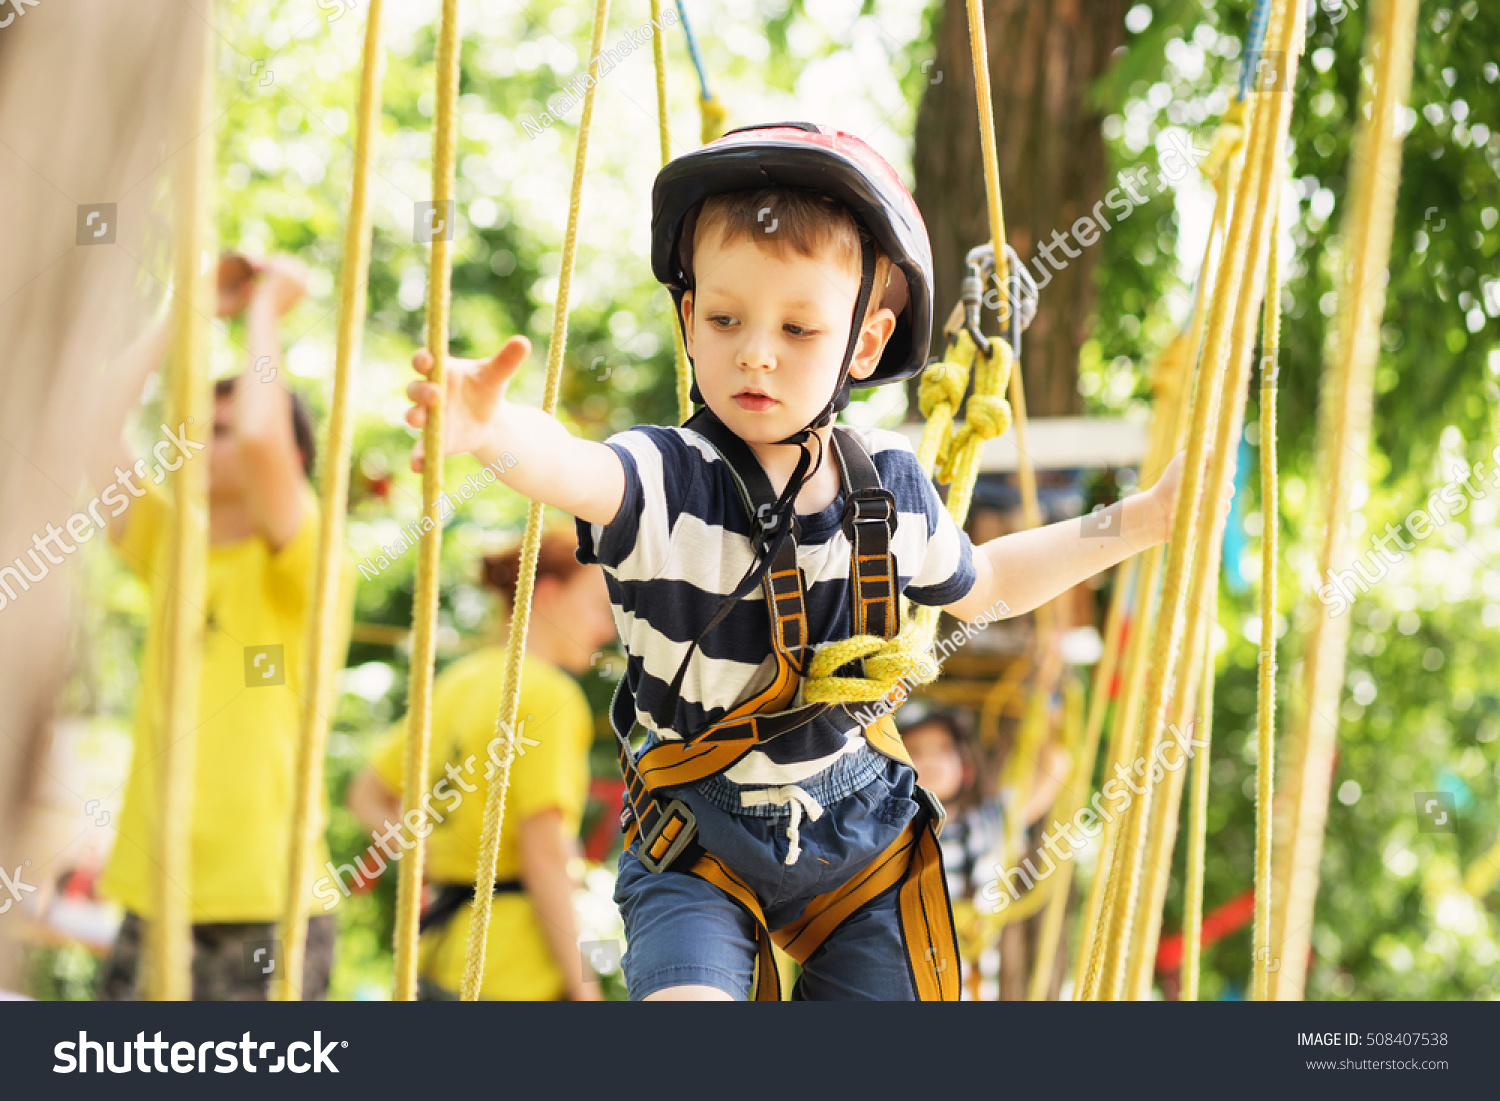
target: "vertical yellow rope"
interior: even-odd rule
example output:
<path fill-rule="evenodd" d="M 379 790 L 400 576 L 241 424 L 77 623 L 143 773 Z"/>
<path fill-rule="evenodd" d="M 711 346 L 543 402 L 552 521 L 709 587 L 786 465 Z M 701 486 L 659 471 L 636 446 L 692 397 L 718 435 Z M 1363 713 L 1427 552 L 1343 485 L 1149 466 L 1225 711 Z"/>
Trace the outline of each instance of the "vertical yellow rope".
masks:
<path fill-rule="evenodd" d="M 1197 517 L 1194 544 L 1207 550 L 1193 568 L 1187 602 L 1188 623 L 1176 679 L 1176 692 L 1170 704 L 1168 730 L 1188 731 L 1205 653 L 1211 653 L 1211 630 L 1217 612 L 1219 564 L 1222 556 L 1223 522 L 1219 519 L 1234 492 L 1232 467 L 1242 430 L 1249 366 L 1258 317 L 1255 305 L 1274 240 L 1281 189 L 1282 158 L 1275 146 L 1265 151 L 1267 182 L 1259 196 L 1266 209 L 1257 209 L 1252 240 L 1256 242 L 1251 277 L 1241 282 L 1233 316 L 1229 361 L 1234 371 L 1229 400 L 1220 401 L 1212 445 L 1214 449 L 1202 507 Z M 1144 861 L 1145 885 L 1136 916 L 1136 935 L 1127 954 L 1130 964 L 1126 996 L 1148 998 L 1157 940 L 1175 843 L 1186 770 L 1179 769 L 1167 776 L 1165 796 L 1156 800 L 1151 823 L 1150 846 Z M 1282 92 L 1273 92 L 1274 107 L 1286 98 Z"/>
<path fill-rule="evenodd" d="M 1110 691 L 1117 670 L 1124 636 L 1125 615 L 1128 599 L 1139 574 L 1138 559 L 1132 558 L 1125 562 L 1116 578 L 1106 619 L 1104 651 L 1094 672 L 1093 689 L 1086 718 L 1082 745 L 1059 803 L 1064 813 L 1054 818 L 1067 824 L 1087 801 Z M 1073 876 L 1074 860 L 1068 859 L 1057 871 L 1060 881 L 1045 910 L 1028 989 L 1028 1000 L 1045 1000 L 1054 969 Z"/>
<path fill-rule="evenodd" d="M 1409 91 L 1417 9 L 1416 0 L 1382 0 L 1372 11 L 1364 55 L 1373 81 L 1361 91 L 1362 106 L 1350 162 L 1350 200 L 1343 240 L 1347 262 L 1340 267 L 1338 330 L 1320 404 L 1318 442 L 1327 494 L 1327 521 L 1319 560 L 1320 580 L 1346 565 L 1351 491 L 1362 474 L 1369 427 L 1374 367 L 1377 360 L 1402 143 L 1396 116 Z M 1278 824 L 1271 920 L 1269 997 L 1278 1000 L 1300 999 L 1303 994 L 1350 619 L 1321 604 L 1314 608 L 1303 660 L 1297 720 L 1286 744 L 1286 820 Z"/>
<path fill-rule="evenodd" d="M 543 504 L 533 501 L 529 507 L 512 620 L 497 728 L 502 740 L 501 766 L 490 777 L 475 883 L 475 900 L 470 925 L 462 993 L 463 1000 L 477 1001 L 482 983 L 495 870 L 515 744 L 514 731 L 528 623 L 543 522 Z M 555 304 L 543 403 L 544 412 L 554 413 L 558 404 L 567 331 L 571 284 L 576 260 L 578 227 L 602 45 L 608 18 L 608 0 L 596 0 L 588 69 L 595 76 L 586 93 L 579 127 L 567 225 Z"/>
<path fill-rule="evenodd" d="M 1142 481 L 1154 481 L 1183 444 L 1189 423 L 1194 385 L 1201 377 L 1200 354 L 1215 279 L 1214 248 L 1224 244 L 1234 158 L 1243 144 L 1242 109 L 1232 105 L 1220 126 L 1204 173 L 1215 181 L 1216 204 L 1199 271 L 1189 325 L 1161 354 L 1154 382 L 1160 409 L 1153 424 L 1161 428 L 1162 447 L 1142 469 Z M 1145 656 L 1154 631 L 1159 582 L 1164 561 L 1163 547 L 1155 547 L 1147 552 L 1132 617 L 1134 634 L 1124 662 L 1126 684 L 1112 724 L 1107 782 L 1134 759 L 1148 665 Z M 1103 965 L 1111 939 L 1099 936 L 1106 894 L 1121 836 L 1138 812 L 1134 803 L 1124 813 L 1107 817 L 1099 848 L 1099 857 L 1089 894 L 1074 977 L 1075 997 L 1084 997 L 1086 970 L 1097 956 Z"/>
<path fill-rule="evenodd" d="M 444 227 L 432 236 L 427 288 L 427 346 L 434 360 L 429 379 L 440 397 L 428 410 L 423 436 L 422 524 L 413 610 L 413 637 L 403 782 L 403 817 L 414 809 L 423 814 L 421 799 L 427 780 L 442 530 L 438 508 L 443 492 L 444 446 L 444 380 L 448 350 L 451 263 L 450 238 L 455 214 L 449 205 L 454 200 L 459 68 L 458 0 L 443 0 L 437 47 L 433 139 L 432 200 Z M 416 999 L 419 917 L 426 831 L 413 831 L 413 846 L 400 864 L 395 929 L 395 999 Z"/>
<path fill-rule="evenodd" d="M 1242 419 L 1249 338 L 1253 333 L 1252 297 L 1262 289 L 1265 231 L 1270 200 L 1289 123 L 1287 87 L 1296 77 L 1302 4 L 1277 0 L 1270 23 L 1284 64 L 1275 89 L 1263 95 L 1252 116 L 1246 169 L 1240 180 L 1206 337 L 1203 369 L 1208 391 L 1197 401 L 1171 541 L 1163 597 L 1167 637 L 1165 660 L 1153 663 L 1148 681 L 1142 758 L 1153 760 L 1167 720 L 1167 676 L 1177 665 L 1188 629 L 1189 570 L 1200 575 L 1214 565 L 1205 555 L 1195 562 L 1189 532 L 1196 526 L 1200 504 L 1215 510 L 1227 484 L 1228 456 Z M 1085 996 L 1118 999 L 1125 979 L 1130 918 L 1138 904 L 1154 788 L 1148 772 L 1132 837 L 1122 836 L 1124 861 L 1117 861 L 1106 890 L 1105 910 L 1120 906 L 1110 934 L 1113 945 L 1108 966 L 1090 965 Z M 1210 416 L 1217 414 L 1216 448 L 1209 477 L 1202 477 Z M 1229 406 L 1219 411 L 1221 393 Z"/>
<path fill-rule="evenodd" d="M 281 975 L 275 992 L 279 1000 L 300 1000 L 310 900 L 307 885 L 312 849 L 321 830 L 319 808 L 323 789 L 323 762 L 329 718 L 330 691 L 338 655 L 335 651 L 350 457 L 352 447 L 351 380 L 360 351 L 365 312 L 371 237 L 368 186 L 374 141 L 377 136 L 384 60 L 380 45 L 382 0 L 370 0 L 364 39 L 350 209 L 346 225 L 340 276 L 340 295 L 334 383 L 320 482 L 321 514 L 308 649 L 310 662 L 303 709 L 285 909 L 279 933 L 283 946 Z"/>
<path fill-rule="evenodd" d="M 1006 241 L 993 105 L 989 76 L 986 36 L 981 0 L 966 0 L 972 65 L 976 88 L 976 96 L 987 204 L 995 266 L 995 279 L 1000 288 L 1000 317 L 1003 325 L 1008 321 L 1011 306 L 1008 294 L 1008 259 L 1004 249 Z M 1017 447 L 1018 476 L 1026 525 L 1030 529 L 1041 526 L 1034 471 L 1026 440 L 1026 404 L 1020 364 L 1015 364 L 1009 368 L 1009 394 Z"/>
<path fill-rule="evenodd" d="M 1261 956 L 1261 948 L 1269 957 L 1270 929 L 1270 899 L 1272 883 L 1274 739 L 1277 576 L 1279 513 L 1275 409 L 1280 337 L 1280 255 L 1279 222 L 1273 228 L 1263 325 L 1260 402 L 1260 459 L 1262 536 L 1260 612 L 1261 632 L 1258 660 L 1257 759 L 1256 884 L 1253 946 L 1256 950 L 1252 991 L 1253 1000 L 1268 1000 L 1271 961 Z"/>
<path fill-rule="evenodd" d="M 658 132 L 662 165 L 666 165 L 671 159 L 670 121 L 667 95 L 666 72 L 665 36 L 661 29 L 661 0 L 650 0 L 651 19 L 658 32 L 652 35 L 653 54 L 658 112 Z M 670 326 L 674 341 L 674 357 L 679 423 L 687 422 L 692 413 L 691 394 L 691 378 L 681 326 L 675 316 Z"/>
<path fill-rule="evenodd" d="M 1204 743 L 1195 753 L 1191 764 L 1192 782 L 1190 795 L 1188 860 L 1186 870 L 1183 928 L 1184 948 L 1181 969 L 1180 1001 L 1197 1001 L 1200 964 L 1203 889 L 1206 849 L 1206 828 L 1215 674 L 1215 656 L 1211 644 L 1204 648 L 1199 707 L 1198 739 Z"/>
<path fill-rule="evenodd" d="M 174 476 L 167 565 L 168 586 L 161 609 L 165 631 L 162 653 L 163 696 L 157 761 L 159 803 L 152 893 L 155 912 L 147 927 L 146 993 L 151 1000 L 186 1000 L 192 997 L 191 826 L 202 653 L 205 625 L 207 538 L 207 463 L 184 463 Z M 201 66 L 191 108 L 182 122 L 190 137 L 175 166 L 174 332 L 168 422 L 186 425 L 189 438 L 207 444 L 212 416 L 207 381 L 209 319 L 215 315 L 211 271 L 200 266 L 199 256 L 213 253 L 212 186 L 215 142 L 211 126 L 215 71 L 211 11 L 207 11 L 195 60 Z"/>

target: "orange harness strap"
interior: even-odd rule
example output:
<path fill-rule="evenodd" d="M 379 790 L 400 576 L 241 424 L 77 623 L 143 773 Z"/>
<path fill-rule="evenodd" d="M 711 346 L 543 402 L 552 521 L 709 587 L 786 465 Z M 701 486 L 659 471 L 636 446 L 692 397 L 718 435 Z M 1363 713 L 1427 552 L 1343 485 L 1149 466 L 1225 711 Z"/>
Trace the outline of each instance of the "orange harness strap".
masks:
<path fill-rule="evenodd" d="M 780 976 L 770 950 L 772 941 L 802 965 L 846 919 L 899 882 L 899 918 L 910 973 L 919 1001 L 957 1001 L 960 995 L 961 967 L 943 866 L 932 815 L 924 808 L 886 850 L 842 885 L 811 900 L 800 919 L 771 932 L 757 898 L 748 885 L 710 853 L 703 856 L 688 871 L 717 886 L 742 906 L 756 922 L 757 972 L 754 993 L 755 1001 L 781 1001 Z"/>

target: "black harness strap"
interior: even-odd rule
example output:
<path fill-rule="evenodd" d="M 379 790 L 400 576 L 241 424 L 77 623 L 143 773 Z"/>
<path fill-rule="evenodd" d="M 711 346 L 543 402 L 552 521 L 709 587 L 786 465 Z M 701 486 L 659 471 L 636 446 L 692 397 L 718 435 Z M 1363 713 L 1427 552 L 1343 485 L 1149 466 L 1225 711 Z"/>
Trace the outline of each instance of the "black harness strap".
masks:
<path fill-rule="evenodd" d="M 697 780 L 723 771 L 759 745 L 805 725 L 834 705 L 818 702 L 790 708 L 811 654 L 804 579 L 796 561 L 797 528 L 790 491 L 800 487 L 806 452 L 786 490 L 778 496 L 750 447 L 705 407 L 686 422 L 717 450 L 732 473 L 751 524 L 755 563 L 699 634 L 682 661 L 670 689 L 668 715 L 674 720 L 687 664 L 700 641 L 759 580 L 765 591 L 778 670 L 771 684 L 750 696 L 722 719 L 684 741 L 662 742 L 637 762 L 627 738 L 635 725 L 634 702 L 621 679 L 609 709 L 627 794 L 620 821 L 628 836 L 632 817 L 642 837 L 639 858 L 650 871 L 659 871 L 687 857 L 689 865 L 702 855 L 691 810 L 675 798 L 664 806 L 652 795 L 655 790 Z M 891 544 L 897 521 L 894 496 L 883 487 L 873 462 L 856 436 L 839 425 L 832 432 L 845 496 L 842 527 L 851 544 L 850 584 L 855 632 L 893 638 L 899 629 L 899 581 Z"/>
<path fill-rule="evenodd" d="M 419 919 L 419 934 L 424 933 L 430 928 L 445 925 L 464 906 L 474 901 L 475 897 L 474 885 L 450 883 L 440 887 L 431 906 L 422 913 Z M 519 879 L 495 881 L 492 894 L 524 893 L 524 886 Z"/>

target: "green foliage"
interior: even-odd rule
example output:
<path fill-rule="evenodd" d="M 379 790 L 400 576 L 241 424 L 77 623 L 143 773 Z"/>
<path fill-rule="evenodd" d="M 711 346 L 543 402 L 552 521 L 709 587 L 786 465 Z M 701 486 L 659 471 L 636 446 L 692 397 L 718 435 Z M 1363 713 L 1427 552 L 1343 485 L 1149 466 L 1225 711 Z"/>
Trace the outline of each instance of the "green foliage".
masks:
<path fill-rule="evenodd" d="M 1481 492 L 1465 516 L 1405 554 L 1355 606 L 1352 639 L 1307 992 L 1309 998 L 1494 998 L 1495 920 L 1458 886 L 1463 873 L 1492 843 L 1499 827 L 1495 703 L 1481 687 L 1497 659 L 1491 626 L 1500 622 L 1492 574 L 1495 505 Z M 1488 128 L 1500 114 L 1498 74 L 1487 49 L 1500 27 L 1495 11 L 1472 4 L 1422 9 L 1380 356 L 1365 519 L 1354 521 L 1354 553 L 1378 563 L 1371 538 L 1478 460 L 1491 464 L 1498 297 L 1494 285 L 1500 141 Z M 1312 21 L 1293 105 L 1291 179 L 1298 200 L 1293 255 L 1285 256 L 1278 454 L 1283 471 L 1281 607 L 1297 613 L 1281 645 L 1277 725 L 1296 721 L 1301 628 L 1324 580 L 1315 575 L 1323 508 L 1312 447 L 1324 351 L 1331 347 L 1342 210 L 1348 191 L 1366 5 L 1329 1 Z M 1104 128 L 1120 165 L 1132 165 L 1166 125 L 1197 126 L 1204 149 L 1236 68 L 1237 42 L 1249 12 L 1245 2 L 1207 6 L 1168 0 L 1151 5 L 1152 21 L 1097 89 L 1101 102 L 1124 104 Z M 1222 595 L 1220 622 L 1227 635 L 1217 686 L 1205 909 L 1211 909 L 1249 887 L 1253 877 L 1258 593 Z M 1100 412 L 1126 409 L 1146 394 L 1143 364 L 1176 325 L 1151 326 L 1154 316 L 1184 317 L 1186 301 L 1156 268 L 1156 256 L 1172 256 L 1176 219 L 1169 213 L 1154 227 L 1132 220 L 1109 235 L 1100 271 L 1101 303 L 1080 384 Z M 1205 952 L 1203 996 L 1244 996 L 1252 953 L 1246 929 Z M 1423 791 L 1449 791 L 1460 804 L 1457 833 L 1422 833 L 1414 799 Z M 1181 927 L 1180 851 L 1164 928 Z M 1258 451 L 1251 451 L 1249 520 L 1259 524 Z M 1247 440 L 1257 444 L 1257 381 L 1247 415 Z M 1252 539 L 1244 575 L 1258 577 L 1259 541 Z M 1156 312 L 1137 326 L 1138 303 L 1154 302 Z M 1196 258 L 1180 257 L 1190 279 Z"/>

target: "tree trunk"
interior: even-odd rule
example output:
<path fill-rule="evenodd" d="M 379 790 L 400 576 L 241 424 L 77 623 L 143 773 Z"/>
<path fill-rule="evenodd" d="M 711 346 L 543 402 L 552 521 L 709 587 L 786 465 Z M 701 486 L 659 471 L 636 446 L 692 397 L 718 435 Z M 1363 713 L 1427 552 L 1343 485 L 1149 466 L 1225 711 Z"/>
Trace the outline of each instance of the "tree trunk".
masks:
<path fill-rule="evenodd" d="M 1100 113 L 1085 102 L 1088 87 L 1106 69 L 1123 39 L 1127 0 L 987 0 L 983 3 L 1007 239 L 1025 263 L 1032 261 L 1038 245 L 1062 236 L 1104 196 L 1106 163 Z M 990 238 L 965 3 L 947 0 L 937 38 L 937 55 L 919 111 L 914 156 L 916 197 L 931 236 L 936 270 L 934 329 L 938 330 L 956 302 L 966 251 Z M 1041 291 L 1038 315 L 1025 337 L 1023 372 L 1029 414 L 1064 415 L 1081 411 L 1076 369 L 1094 298 L 1093 271 L 1101 250 L 1068 241 L 1079 256 L 1070 260 L 1060 248 L 1052 254 L 1064 266 Z M 936 330 L 933 353 L 942 350 Z"/>

